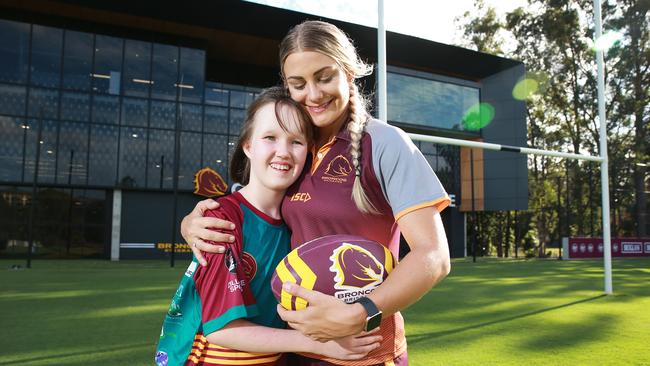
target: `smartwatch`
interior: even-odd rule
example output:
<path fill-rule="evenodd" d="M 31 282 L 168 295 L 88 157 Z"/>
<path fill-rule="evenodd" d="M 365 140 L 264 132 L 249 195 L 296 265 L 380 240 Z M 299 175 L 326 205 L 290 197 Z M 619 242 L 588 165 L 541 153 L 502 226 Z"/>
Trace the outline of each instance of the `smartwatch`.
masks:
<path fill-rule="evenodd" d="M 367 316 L 365 322 L 364 331 L 368 331 L 372 330 L 376 328 L 380 325 L 382 318 L 382 312 L 380 311 L 372 300 L 366 297 L 362 297 L 353 302 L 358 303 L 362 305 L 367 312 Z"/>

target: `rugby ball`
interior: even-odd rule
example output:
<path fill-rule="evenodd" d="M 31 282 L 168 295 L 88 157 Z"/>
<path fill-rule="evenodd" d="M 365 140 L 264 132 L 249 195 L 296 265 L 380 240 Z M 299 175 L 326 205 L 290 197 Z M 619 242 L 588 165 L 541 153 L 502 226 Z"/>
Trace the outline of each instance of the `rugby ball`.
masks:
<path fill-rule="evenodd" d="M 275 297 L 284 308 L 290 310 L 301 310 L 308 306 L 307 300 L 294 296 L 282 290 L 282 283 L 287 282 L 295 283 L 304 288 L 321 292 L 335 297 L 347 303 L 351 303 L 361 297 L 366 296 L 381 284 L 393 269 L 397 263 L 394 257 L 388 248 L 376 242 L 358 236 L 346 235 L 331 235 L 314 239 L 291 251 L 277 266 L 271 280 L 272 291 Z"/>

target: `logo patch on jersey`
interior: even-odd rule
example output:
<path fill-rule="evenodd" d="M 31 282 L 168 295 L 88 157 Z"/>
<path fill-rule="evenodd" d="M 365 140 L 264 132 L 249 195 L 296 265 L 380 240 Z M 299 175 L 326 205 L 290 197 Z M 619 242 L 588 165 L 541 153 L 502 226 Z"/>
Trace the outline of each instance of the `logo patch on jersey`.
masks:
<path fill-rule="evenodd" d="M 227 248 L 227 249 L 224 256 L 224 264 L 230 273 L 236 273 L 237 263 L 235 258 L 230 248 Z"/>
<path fill-rule="evenodd" d="M 229 290 L 231 293 L 236 291 L 243 292 L 243 288 L 246 284 L 245 280 L 230 280 L 227 285 L 228 285 Z"/>
<path fill-rule="evenodd" d="M 252 255 L 247 252 L 244 252 L 242 258 L 242 262 L 243 270 L 245 274 L 246 278 L 249 282 L 255 277 L 257 269 L 257 264 L 255 259 Z"/>
<path fill-rule="evenodd" d="M 155 359 L 156 365 L 161 366 L 167 366 L 168 364 L 168 357 L 167 353 L 163 351 L 160 351 L 156 353 Z"/>
<path fill-rule="evenodd" d="M 174 298 L 171 302 L 170 306 L 169 306 L 167 315 L 174 318 L 182 316 L 181 308 L 180 307 L 177 303 L 175 299 Z"/>
<path fill-rule="evenodd" d="M 347 182 L 347 178 L 353 170 L 351 165 L 349 161 L 346 157 L 342 155 L 338 155 L 331 160 L 328 164 L 322 177 L 323 181 L 335 183 L 343 183 Z"/>
<path fill-rule="evenodd" d="M 335 293 L 336 297 L 348 303 L 355 301 L 359 297 L 366 296 L 382 283 L 384 271 L 384 266 L 376 259 L 374 255 L 367 250 L 359 246 L 348 243 L 344 243 L 333 251 L 330 257 L 332 264 L 329 270 L 335 273 L 335 281 L 334 288 L 338 290 L 343 290 Z"/>
<path fill-rule="evenodd" d="M 310 200 L 311 198 L 310 194 L 308 193 L 302 193 L 298 192 L 291 196 L 290 201 L 295 201 L 306 202 Z"/>

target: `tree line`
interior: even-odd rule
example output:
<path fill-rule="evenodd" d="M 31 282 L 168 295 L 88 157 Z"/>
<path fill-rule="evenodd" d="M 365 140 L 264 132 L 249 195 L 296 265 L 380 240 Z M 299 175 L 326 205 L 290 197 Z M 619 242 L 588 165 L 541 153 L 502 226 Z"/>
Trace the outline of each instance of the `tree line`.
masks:
<path fill-rule="evenodd" d="M 528 0 L 527 6 L 517 8 L 501 17 L 481 0 L 475 0 L 475 10 L 455 19 L 462 35 L 461 46 L 522 61 L 527 69 L 527 89 L 530 93 L 525 96 L 527 111 L 528 145 L 536 148 L 581 154 L 600 155 L 595 48 L 604 48 L 609 176 L 612 236 L 630 236 L 647 237 L 650 187 L 650 82 L 650 0 L 632 0 L 602 1 L 603 37 L 594 41 L 593 4 L 592 0 Z M 480 242 L 478 254 L 510 256 L 516 247 L 529 256 L 546 256 L 549 246 L 558 246 L 562 236 L 601 236 L 602 230 L 600 183 L 600 165 L 596 163 L 529 155 L 529 210 L 522 212 L 478 212 L 468 216 L 468 236 Z"/>

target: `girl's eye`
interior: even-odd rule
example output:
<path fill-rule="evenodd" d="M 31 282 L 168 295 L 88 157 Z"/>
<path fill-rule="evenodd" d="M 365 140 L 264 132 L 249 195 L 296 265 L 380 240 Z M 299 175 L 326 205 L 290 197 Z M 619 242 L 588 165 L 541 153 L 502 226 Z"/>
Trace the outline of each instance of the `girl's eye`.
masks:
<path fill-rule="evenodd" d="M 303 146 L 301 145 L 304 145 L 304 142 L 300 140 L 294 140 L 293 143 L 294 144 Z"/>
<path fill-rule="evenodd" d="M 275 140 L 275 136 L 269 135 L 265 136 L 264 135 L 263 139 L 271 141 L 274 141 Z"/>
<path fill-rule="evenodd" d="M 326 77 L 322 77 L 320 80 L 320 82 L 326 83 L 331 81 L 332 80 L 332 76 L 328 76 Z"/>

